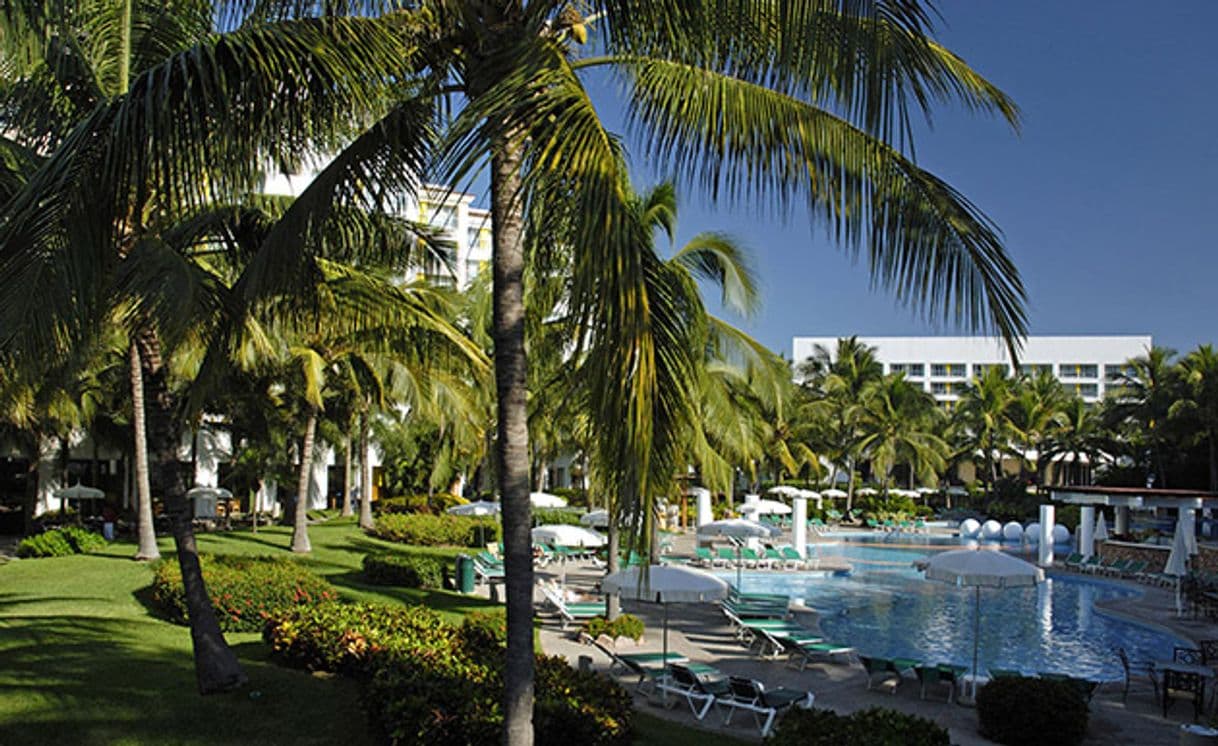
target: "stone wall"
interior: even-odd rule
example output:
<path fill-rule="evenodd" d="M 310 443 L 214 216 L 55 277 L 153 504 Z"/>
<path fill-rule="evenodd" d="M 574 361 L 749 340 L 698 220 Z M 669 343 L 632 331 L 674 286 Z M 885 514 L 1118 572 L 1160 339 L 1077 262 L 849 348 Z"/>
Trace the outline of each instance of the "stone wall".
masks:
<path fill-rule="evenodd" d="M 1147 572 L 1162 572 L 1166 564 L 1170 551 L 1170 547 L 1118 541 L 1102 541 L 1096 543 L 1096 551 L 1105 562 L 1109 563 L 1115 560 L 1124 560 L 1147 561 Z"/>

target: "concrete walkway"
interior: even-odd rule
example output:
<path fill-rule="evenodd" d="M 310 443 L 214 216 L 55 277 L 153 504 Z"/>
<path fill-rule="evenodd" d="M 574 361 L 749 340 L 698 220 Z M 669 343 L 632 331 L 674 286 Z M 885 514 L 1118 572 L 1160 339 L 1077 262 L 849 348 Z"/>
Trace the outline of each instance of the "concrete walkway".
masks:
<path fill-rule="evenodd" d="M 866 675 L 858 662 L 810 664 L 804 672 L 787 667 L 785 657 L 770 662 L 751 655 L 737 641 L 716 604 L 669 606 L 669 649 L 728 673 L 759 679 L 769 687 L 782 686 L 815 692 L 817 705 L 842 713 L 879 706 L 929 718 L 950 731 L 953 745 L 990 744 L 978 734 L 975 709 L 947 703 L 941 687 L 922 701 L 918 681 L 910 679 L 894 690 L 866 690 Z M 1164 720 L 1149 678 L 1135 671 L 1127 702 L 1122 701 L 1123 684 L 1111 683 L 1101 687 L 1092 702 L 1087 744 L 1136 744 L 1177 743 L 1179 724 L 1191 721 L 1191 706 L 1184 702 L 1176 702 Z M 1173 593 L 1164 589 L 1129 583 L 1144 593 L 1138 600 L 1101 605 L 1101 612 L 1124 616 L 1161 627 L 1189 640 L 1218 639 L 1218 626 L 1207 621 L 1175 618 Z M 669 700 L 666 707 L 655 698 L 636 693 L 633 677 L 620 680 L 635 696 L 636 707 L 658 716 L 752 740 L 761 740 L 749 714 L 740 711 L 726 727 L 720 713 L 713 709 L 703 722 L 696 721 L 683 700 Z M 552 616 L 542 627 L 541 642 L 546 653 L 562 655 L 576 665 L 583 656 L 591 659 L 592 669 L 608 673 L 610 660 L 597 647 L 579 642 L 576 626 L 565 632 Z M 588 563 L 568 563 L 565 569 L 553 566 L 538 571 L 539 580 L 565 578 L 566 588 L 593 593 L 603 573 Z M 641 616 L 647 627 L 645 642 L 624 652 L 661 650 L 662 606 L 624 601 L 622 610 Z M 796 620 L 812 629 L 819 629 L 815 610 L 795 610 Z M 693 535 L 678 537 L 677 554 L 692 554 Z M 543 607 L 540 593 L 536 599 L 539 609 Z"/>

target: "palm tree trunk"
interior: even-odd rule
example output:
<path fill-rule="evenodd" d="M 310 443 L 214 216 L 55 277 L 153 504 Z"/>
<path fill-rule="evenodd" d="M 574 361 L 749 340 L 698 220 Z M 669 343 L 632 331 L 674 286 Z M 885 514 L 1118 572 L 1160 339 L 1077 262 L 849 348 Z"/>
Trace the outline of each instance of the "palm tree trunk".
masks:
<path fill-rule="evenodd" d="M 522 156 L 515 142 L 502 142 L 492 162 L 493 258 L 493 319 L 494 353 L 497 400 L 497 461 L 502 506 L 507 624 L 507 644 L 504 677 L 504 725 L 506 746 L 529 746 L 533 743 L 534 663 L 533 632 L 533 571 L 530 534 L 529 457 L 526 399 L 527 367 L 525 344 L 523 275 L 525 263 L 523 237 L 523 211 L 520 198 Z"/>
<path fill-rule="evenodd" d="M 620 548 L 620 533 L 617 527 L 617 520 L 611 511 L 607 534 L 607 562 L 606 573 L 611 574 L 617 572 L 620 566 L 619 554 Z M 616 593 L 607 595 L 606 614 L 607 619 L 612 620 L 616 619 L 620 613 L 620 595 Z"/>
<path fill-rule="evenodd" d="M 854 489 L 854 461 L 853 456 L 847 456 L 847 466 L 848 486 L 847 495 L 846 514 L 850 515 L 852 508 Z"/>
<path fill-rule="evenodd" d="M 352 451 L 352 437 L 349 432 L 345 434 L 344 445 L 343 499 L 341 511 L 341 516 L 349 516 L 353 515 L 353 507 L 351 499 L 351 494 L 353 486 Z"/>
<path fill-rule="evenodd" d="M 364 529 L 371 529 L 374 525 L 371 506 L 372 496 L 372 469 L 369 457 L 369 414 L 366 410 L 361 415 L 359 428 L 360 502 L 359 526 Z"/>
<path fill-rule="evenodd" d="M 144 397 L 144 386 L 142 368 L 138 345 L 133 343 L 129 349 L 130 365 L 129 375 L 132 393 L 133 413 L 132 421 L 134 433 L 134 466 L 136 478 L 138 547 L 135 560 L 155 560 L 161 556 L 157 545 L 153 518 L 148 459 L 146 415 Z"/>
<path fill-rule="evenodd" d="M 291 551 L 299 553 L 311 553 L 311 545 L 308 534 L 307 519 L 310 477 L 313 461 L 313 456 L 317 417 L 317 407 L 310 406 L 308 412 L 302 444 L 296 502 L 294 513 L 294 524 Z"/>
<path fill-rule="evenodd" d="M 201 695 L 231 690 L 246 683 L 247 678 L 235 654 L 228 646 L 221 631 L 204 582 L 193 532 L 191 510 L 185 495 L 186 489 L 177 457 L 180 435 L 176 422 L 175 400 L 169 389 L 159 341 L 155 332 L 145 329 L 137 337 L 142 376 L 148 403 L 147 418 L 153 482 L 165 501 L 166 509 L 170 517 L 185 594 L 193 648 L 197 683 Z"/>

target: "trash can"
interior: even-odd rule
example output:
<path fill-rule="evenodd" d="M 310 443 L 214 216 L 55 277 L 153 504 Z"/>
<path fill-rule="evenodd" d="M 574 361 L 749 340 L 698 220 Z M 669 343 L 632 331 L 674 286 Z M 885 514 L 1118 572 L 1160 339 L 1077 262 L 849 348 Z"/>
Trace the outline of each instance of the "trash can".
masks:
<path fill-rule="evenodd" d="M 473 593 L 475 587 L 473 558 L 465 554 L 460 554 L 456 560 L 456 583 L 458 591 L 464 593 Z"/>

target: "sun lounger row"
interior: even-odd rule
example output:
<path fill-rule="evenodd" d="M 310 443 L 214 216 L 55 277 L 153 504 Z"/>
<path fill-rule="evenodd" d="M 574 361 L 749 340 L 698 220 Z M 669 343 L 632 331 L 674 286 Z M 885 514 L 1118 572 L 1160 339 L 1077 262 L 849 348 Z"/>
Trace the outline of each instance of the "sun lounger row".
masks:
<path fill-rule="evenodd" d="M 747 568 L 766 569 L 785 569 L 790 570 L 814 568 L 818 562 L 814 559 L 805 560 L 791 545 L 775 548 L 771 547 L 759 552 L 750 548 L 742 548 L 738 551 L 732 548 L 722 547 L 713 554 L 709 548 L 699 547 L 695 550 L 694 563 L 704 567 L 734 568 L 738 566 Z"/>
<path fill-rule="evenodd" d="M 920 697 L 925 700 L 928 687 L 947 686 L 947 699 L 949 703 L 953 700 L 956 682 L 968 667 L 945 664 L 926 664 L 921 660 L 905 658 L 884 658 L 872 656 L 860 655 L 859 660 L 867 672 L 866 687 L 868 691 L 878 684 L 891 683 L 891 694 L 895 691 L 905 679 L 917 680 L 920 684 Z"/>
<path fill-rule="evenodd" d="M 874 519 L 865 519 L 865 525 L 874 530 L 878 530 L 890 532 L 896 531 L 910 533 L 925 533 L 929 530 L 925 521 L 921 519 L 913 520 L 896 520 L 888 519 L 881 521 Z"/>
<path fill-rule="evenodd" d="M 664 694 L 685 699 L 696 719 L 703 720 L 713 706 L 726 710 L 724 725 L 730 724 L 737 711 L 742 710 L 751 713 L 763 739 L 769 734 L 778 715 L 792 707 L 810 708 L 815 700 L 812 692 L 782 688 L 767 690 L 761 682 L 753 679 L 727 675 L 708 665 L 675 663 L 669 665 L 667 673 L 659 687 Z"/>
<path fill-rule="evenodd" d="M 1175 576 L 1167 576 L 1161 573 L 1149 571 L 1149 562 L 1143 560 L 1123 559 L 1114 559 L 1106 562 L 1098 554 L 1086 558 L 1080 553 L 1070 553 L 1062 563 L 1066 568 L 1086 573 L 1126 578 L 1148 583 L 1161 585 L 1175 583 Z"/>
<path fill-rule="evenodd" d="M 737 615 L 730 604 L 725 604 L 721 607 L 732 626 L 736 638 L 753 653 L 765 659 L 775 659 L 786 656 L 790 667 L 798 667 L 802 672 L 810 662 L 844 660 L 849 660 L 856 652 L 855 648 L 827 641 L 812 631 L 795 622 L 780 618 L 748 618 Z"/>

